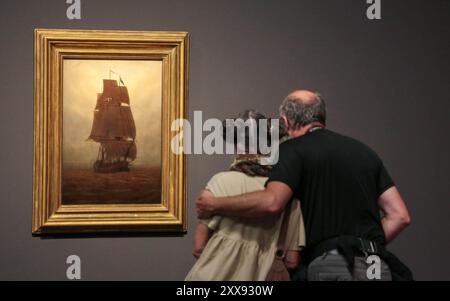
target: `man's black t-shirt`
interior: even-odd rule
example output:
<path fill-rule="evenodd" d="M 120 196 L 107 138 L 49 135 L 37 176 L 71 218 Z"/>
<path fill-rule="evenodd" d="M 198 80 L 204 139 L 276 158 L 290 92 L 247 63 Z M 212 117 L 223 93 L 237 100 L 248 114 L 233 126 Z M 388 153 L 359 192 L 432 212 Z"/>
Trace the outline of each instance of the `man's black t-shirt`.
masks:
<path fill-rule="evenodd" d="M 280 144 L 279 162 L 274 166 L 267 182 L 274 181 L 283 182 L 291 188 L 295 197 L 299 199 L 301 204 L 305 225 L 307 245 L 313 245 L 323 240 L 345 234 L 352 235 L 384 243 L 385 239 L 377 200 L 380 195 L 394 184 L 377 154 L 361 142 L 326 129 L 311 131 L 303 136 L 295 138 Z"/>

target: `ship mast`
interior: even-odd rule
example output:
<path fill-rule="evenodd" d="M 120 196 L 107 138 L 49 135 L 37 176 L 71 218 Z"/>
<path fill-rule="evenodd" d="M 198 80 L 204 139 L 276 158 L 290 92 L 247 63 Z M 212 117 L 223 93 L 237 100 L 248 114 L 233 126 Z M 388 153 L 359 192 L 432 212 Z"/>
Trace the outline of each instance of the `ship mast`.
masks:
<path fill-rule="evenodd" d="M 119 87 L 121 83 L 124 88 L 125 86 L 125 84 L 120 74 L 119 74 L 115 72 L 111 69 L 109 71 L 109 80 L 111 80 L 111 74 L 113 74 L 118 75 L 119 79 Z"/>

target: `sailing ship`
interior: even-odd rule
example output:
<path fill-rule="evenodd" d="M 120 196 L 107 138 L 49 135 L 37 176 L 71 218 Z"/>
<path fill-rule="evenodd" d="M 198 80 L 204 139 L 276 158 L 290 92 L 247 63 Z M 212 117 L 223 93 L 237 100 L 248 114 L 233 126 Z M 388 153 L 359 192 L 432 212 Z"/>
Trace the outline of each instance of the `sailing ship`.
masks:
<path fill-rule="evenodd" d="M 97 157 L 93 167 L 95 172 L 104 173 L 110 173 L 124 171 L 129 171 L 129 164 L 136 159 L 137 151 L 135 142 L 136 134 L 135 124 L 131 110 L 128 89 L 119 75 L 119 81 L 111 79 L 111 70 L 110 72 L 110 79 L 103 79 L 103 92 L 97 94 L 97 101 L 94 111 L 94 115 L 91 133 L 88 139 L 100 143 Z"/>

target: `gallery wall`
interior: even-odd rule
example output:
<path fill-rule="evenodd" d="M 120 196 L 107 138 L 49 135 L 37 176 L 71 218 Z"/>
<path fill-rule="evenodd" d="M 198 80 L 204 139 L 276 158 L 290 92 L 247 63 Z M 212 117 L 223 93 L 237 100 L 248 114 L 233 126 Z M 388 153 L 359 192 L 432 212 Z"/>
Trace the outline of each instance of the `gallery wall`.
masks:
<path fill-rule="evenodd" d="M 450 100 L 449 19 L 450 2 L 445 0 L 419 1 L 382 1 L 382 19 L 373 21 L 366 19 L 366 0 L 330 0 L 261 1 L 239 0 L 205 1 L 187 0 L 82 0 L 82 20 L 67 20 L 65 0 L 6 0 L 0 2 L 1 62 L 0 82 L 1 92 L 0 129 L 1 137 L 0 180 L 0 280 L 66 280 L 66 257 L 72 254 L 78 255 L 82 262 L 82 280 L 182 280 L 194 262 L 191 252 L 193 230 L 196 224 L 194 200 L 197 193 L 215 172 L 226 169 L 232 158 L 222 156 L 190 155 L 188 159 L 188 205 L 189 232 L 183 236 L 84 237 L 40 238 L 31 236 L 33 149 L 33 28 L 57 28 L 188 31 L 191 35 L 188 115 L 202 109 L 204 118 L 233 116 L 247 108 L 255 108 L 274 117 L 282 98 L 293 89 L 304 88 L 320 91 L 328 103 L 329 128 L 364 141 L 379 153 L 406 201 L 412 216 L 412 225 L 389 247 L 411 267 L 417 278 L 422 280 L 443 279 L 450 280 L 450 189 L 448 172 L 450 168 L 450 145 L 448 137 Z"/>

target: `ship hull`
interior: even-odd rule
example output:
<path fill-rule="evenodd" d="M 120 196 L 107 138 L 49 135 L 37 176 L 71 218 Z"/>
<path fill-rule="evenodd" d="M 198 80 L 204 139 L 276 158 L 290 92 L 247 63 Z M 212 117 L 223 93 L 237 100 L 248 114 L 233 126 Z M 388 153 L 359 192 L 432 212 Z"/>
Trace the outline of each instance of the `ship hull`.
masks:
<path fill-rule="evenodd" d="M 98 160 L 94 163 L 93 167 L 95 172 L 102 173 L 111 173 L 129 171 L 129 162 L 125 161 L 116 162 L 110 163 L 106 163 L 100 160 Z"/>

